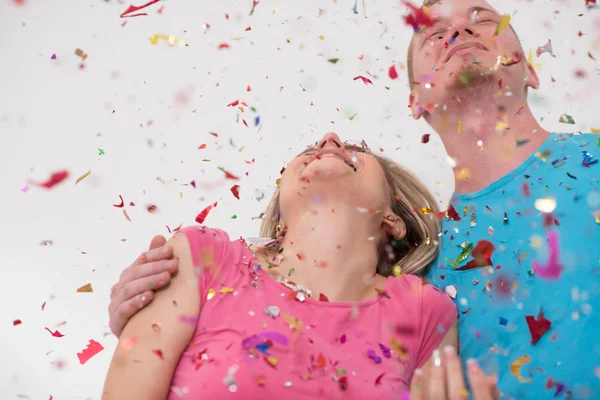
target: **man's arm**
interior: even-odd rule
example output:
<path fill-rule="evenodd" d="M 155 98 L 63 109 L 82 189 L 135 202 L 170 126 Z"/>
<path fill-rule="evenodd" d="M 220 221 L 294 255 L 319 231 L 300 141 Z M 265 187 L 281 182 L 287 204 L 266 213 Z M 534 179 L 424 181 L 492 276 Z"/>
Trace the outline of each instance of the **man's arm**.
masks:
<path fill-rule="evenodd" d="M 173 257 L 179 260 L 179 271 L 172 279 L 170 285 L 156 292 L 155 297 L 151 304 L 134 315 L 126 324 L 110 365 L 103 392 L 102 400 L 128 400 L 132 399 L 163 400 L 167 398 L 175 369 L 181 356 L 193 337 L 196 326 L 180 321 L 180 316 L 198 316 L 200 309 L 200 297 L 197 280 L 194 271 L 189 243 L 185 235 L 178 234 L 166 243 L 173 248 Z"/>

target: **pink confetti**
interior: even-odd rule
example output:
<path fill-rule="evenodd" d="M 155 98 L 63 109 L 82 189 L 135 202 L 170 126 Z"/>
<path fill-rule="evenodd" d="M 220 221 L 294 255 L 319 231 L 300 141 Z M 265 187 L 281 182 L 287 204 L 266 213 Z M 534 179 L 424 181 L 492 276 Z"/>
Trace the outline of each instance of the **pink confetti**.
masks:
<path fill-rule="evenodd" d="M 390 79 L 392 79 L 393 80 L 398 78 L 398 74 L 396 70 L 394 65 L 392 65 L 391 67 L 390 65 L 388 72 Z"/>
<path fill-rule="evenodd" d="M 548 246 L 548 259 L 545 265 L 543 265 L 536 261 L 533 262 L 533 266 L 535 275 L 543 279 L 556 280 L 560 278 L 560 275 L 564 267 L 559 262 L 558 234 L 554 231 L 549 231 L 547 236 Z"/>
<path fill-rule="evenodd" d="M 92 339 L 90 339 L 88 344 L 86 348 L 80 353 L 76 353 L 79 359 L 81 365 L 85 364 L 89 359 L 104 349 L 102 345 Z"/>
<path fill-rule="evenodd" d="M 28 185 L 26 185 L 20 190 L 24 193 L 28 192 L 30 188 Z"/>
<path fill-rule="evenodd" d="M 352 79 L 355 80 L 361 79 L 365 84 L 371 84 L 372 86 L 372 81 L 368 78 L 365 77 L 361 75 L 357 76 Z"/>
<path fill-rule="evenodd" d="M 135 12 L 150 6 L 154 4 L 159 2 L 161 0 L 152 0 L 140 6 L 136 6 L 130 5 L 121 15 L 120 13 L 120 18 L 134 17 L 141 16 L 148 16 L 146 15 L 148 14 L 144 13 L 130 14 Z"/>
<path fill-rule="evenodd" d="M 208 206 L 198 214 L 195 220 L 197 223 L 202 224 L 208 215 L 211 210 L 212 209 L 217 206 L 218 203 L 216 202 Z"/>
<path fill-rule="evenodd" d="M 65 336 L 57 330 L 54 332 L 53 332 L 48 328 L 46 326 L 45 330 L 46 330 L 54 337 L 60 337 L 58 338 Z"/>

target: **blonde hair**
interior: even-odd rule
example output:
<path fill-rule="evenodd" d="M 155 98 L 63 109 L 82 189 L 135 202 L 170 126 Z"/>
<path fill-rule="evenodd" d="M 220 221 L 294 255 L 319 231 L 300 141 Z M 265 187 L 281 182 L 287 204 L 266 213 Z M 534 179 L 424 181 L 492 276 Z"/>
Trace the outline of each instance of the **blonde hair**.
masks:
<path fill-rule="evenodd" d="M 407 233 L 400 246 L 392 244 L 392 252 L 389 252 L 388 244 L 384 243 L 380 246 L 377 272 L 384 276 L 396 275 L 396 266 L 400 267 L 400 273 L 419 275 L 424 273 L 429 265 L 436 258 L 438 251 L 438 244 L 439 220 L 433 213 L 438 210 L 434 198 L 418 179 L 409 172 L 390 159 L 377 155 L 371 154 L 379 163 L 383 170 L 390 189 L 392 210 L 405 222 Z M 280 192 L 278 187 L 275 192 L 265 211 L 260 229 L 260 236 L 275 239 L 280 218 L 280 211 L 279 204 Z M 356 148 L 346 144 L 346 148 Z M 390 260 L 389 254 L 394 255 Z"/>

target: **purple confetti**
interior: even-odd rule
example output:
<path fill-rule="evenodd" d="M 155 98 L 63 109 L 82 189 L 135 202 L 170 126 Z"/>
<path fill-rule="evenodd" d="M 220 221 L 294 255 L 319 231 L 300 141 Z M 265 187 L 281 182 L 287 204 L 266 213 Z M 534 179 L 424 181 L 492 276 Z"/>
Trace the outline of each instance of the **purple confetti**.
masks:
<path fill-rule="evenodd" d="M 244 349 L 248 349 L 264 343 L 269 340 L 275 343 L 278 343 L 284 346 L 288 346 L 288 341 L 287 337 L 282 334 L 278 332 L 272 331 L 264 331 L 266 332 L 261 332 L 255 335 L 250 336 L 246 338 L 242 341 L 242 346 Z"/>
<path fill-rule="evenodd" d="M 367 354 L 370 359 L 371 359 L 377 364 L 381 363 L 382 361 L 381 357 L 377 356 L 377 355 L 374 350 L 368 350 Z"/>
<path fill-rule="evenodd" d="M 346 336 L 344 333 L 340 338 L 340 343 L 344 344 L 346 341 Z"/>
<path fill-rule="evenodd" d="M 382 352 L 385 358 L 391 358 L 391 349 L 387 347 L 380 343 L 379 345 Z"/>

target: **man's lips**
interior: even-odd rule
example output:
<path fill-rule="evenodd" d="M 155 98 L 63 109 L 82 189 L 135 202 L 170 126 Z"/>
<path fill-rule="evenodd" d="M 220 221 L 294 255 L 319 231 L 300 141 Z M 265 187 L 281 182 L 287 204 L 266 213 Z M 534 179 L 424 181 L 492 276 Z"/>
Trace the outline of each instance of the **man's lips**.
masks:
<path fill-rule="evenodd" d="M 481 43 L 475 42 L 470 42 L 468 43 L 462 43 L 452 47 L 451 49 L 446 56 L 444 62 L 446 63 L 452 56 L 454 54 L 458 51 L 470 48 L 474 48 L 486 51 L 488 51 L 487 47 Z"/>

